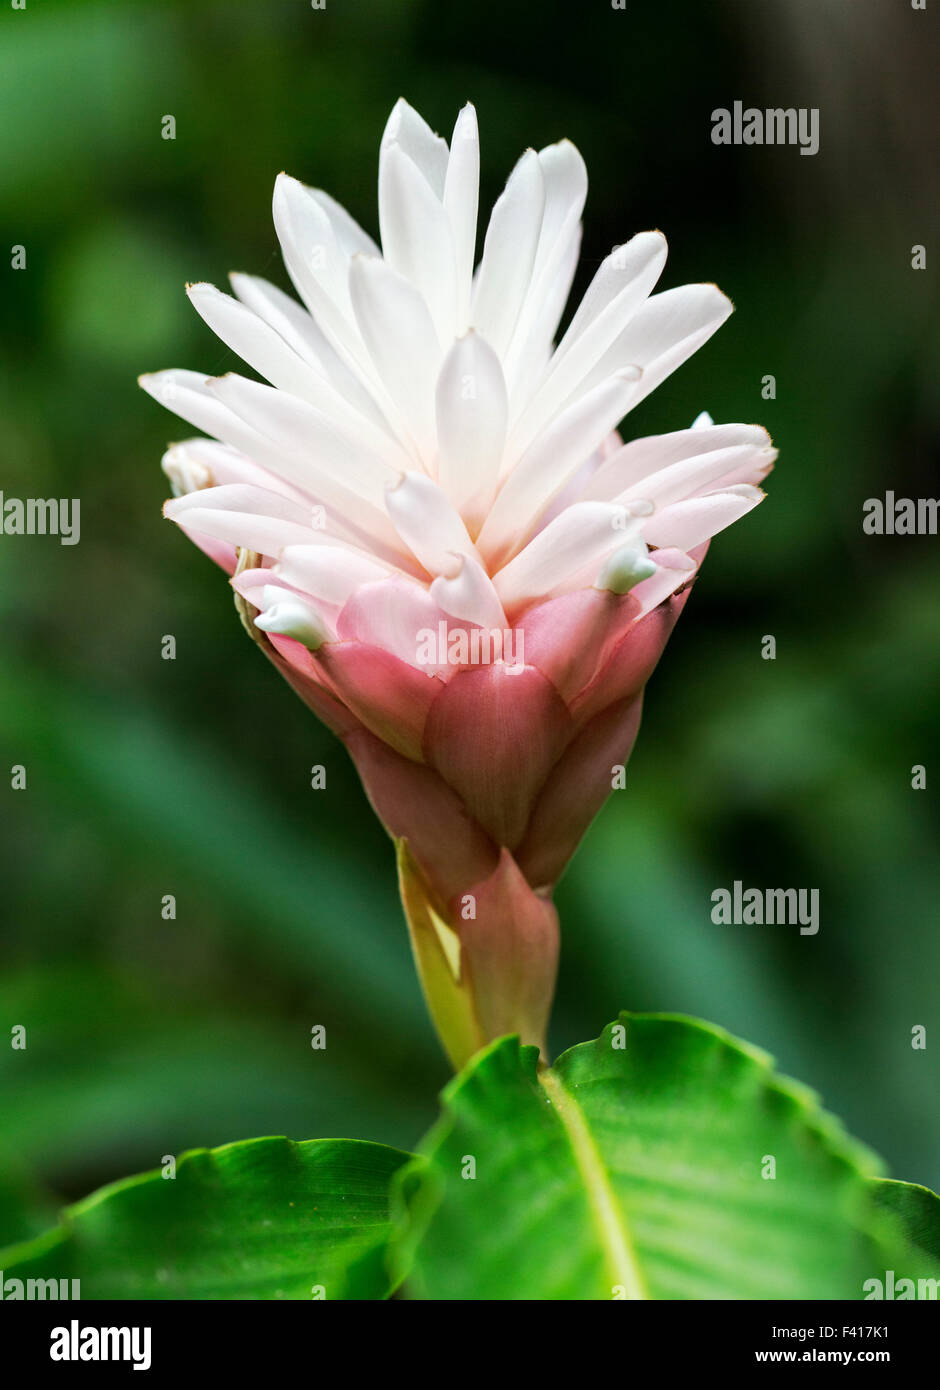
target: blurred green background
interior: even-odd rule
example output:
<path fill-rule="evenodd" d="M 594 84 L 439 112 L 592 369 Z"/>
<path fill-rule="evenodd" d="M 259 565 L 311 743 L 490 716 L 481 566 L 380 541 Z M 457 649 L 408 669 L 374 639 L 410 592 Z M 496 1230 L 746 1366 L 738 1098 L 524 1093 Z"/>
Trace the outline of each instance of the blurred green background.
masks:
<path fill-rule="evenodd" d="M 765 505 L 715 543 L 693 598 L 652 683 L 626 790 L 611 798 L 560 888 L 564 959 L 552 1040 L 556 1050 L 596 1033 L 621 1007 L 689 1012 L 719 1023 L 771 1051 L 908 1179 L 940 1184 L 936 803 L 940 589 L 935 538 L 863 536 L 861 503 L 872 495 L 933 496 L 938 340 L 930 332 L 936 218 L 930 50 L 939 5 L 921 14 L 894 0 L 639 4 L 400 0 L 272 0 L 268 3 L 29 3 L 0 19 L 0 168 L 5 246 L 26 246 L 26 270 L 5 269 L 0 486 L 8 496 L 81 498 L 81 544 L 66 548 L 50 537 L 0 537 L 0 767 L 26 764 L 28 789 L 3 791 L 0 1098 L 5 1185 L 0 1191 L 0 1244 L 46 1219 L 41 1189 L 24 1205 L 17 1185 L 29 1169 L 42 1189 L 65 1198 L 189 1148 L 269 1132 L 299 1137 L 350 1135 L 410 1146 L 432 1119 L 446 1068 L 424 1014 L 396 898 L 391 851 L 344 753 L 244 638 L 223 576 L 160 515 L 164 443 L 193 433 L 136 388 L 137 373 L 174 365 L 217 373 L 239 366 L 189 308 L 182 285 L 246 269 L 288 286 L 269 215 L 272 182 L 281 168 L 332 192 L 374 233 L 377 147 L 388 109 L 402 93 L 445 135 L 464 100 L 478 104 L 483 144 L 483 205 L 488 208 L 520 150 L 570 136 L 584 153 L 591 179 L 578 295 L 611 245 L 648 226 L 663 228 L 673 247 L 662 286 L 714 278 L 739 306 L 729 325 L 627 421 L 631 434 L 685 427 L 698 412 L 767 424 L 782 452 Z M 820 107 L 821 150 L 713 147 L 710 111 L 740 98 L 747 104 Z M 821 931 L 712 925 L 710 892 L 735 881 L 821 890 Z M 25 1053 L 1 1042 L 18 1023 L 28 1028 Z M 912 244 L 928 242 L 928 270 L 911 270 Z M 311 765 L 327 765 L 328 791 L 310 790 Z M 927 764 L 928 790 L 911 790 L 912 765 Z M 309 1048 L 315 1023 L 327 1025 L 327 1051 Z M 928 1027 L 927 1051 L 911 1050 L 911 1028 Z M 777 660 L 760 659 L 763 635 L 776 636 Z M 176 116 L 176 141 L 160 138 L 163 115 Z M 177 660 L 160 659 L 166 633 L 177 637 Z M 177 896 L 177 920 L 160 917 L 167 893 Z M 776 400 L 760 398 L 764 375 L 776 376 Z"/>

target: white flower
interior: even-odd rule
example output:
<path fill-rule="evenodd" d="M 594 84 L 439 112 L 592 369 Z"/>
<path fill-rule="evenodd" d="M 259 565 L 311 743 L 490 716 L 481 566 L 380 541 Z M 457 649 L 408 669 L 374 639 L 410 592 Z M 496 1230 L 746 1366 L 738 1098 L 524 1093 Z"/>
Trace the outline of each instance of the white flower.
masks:
<path fill-rule="evenodd" d="M 611 765 L 624 763 L 636 735 L 645 686 L 684 603 L 708 538 L 753 507 L 775 455 L 762 428 L 698 418 L 690 429 L 622 444 L 615 428 L 627 412 L 710 336 L 732 309 L 714 285 L 689 285 L 651 296 L 667 256 L 663 235 L 643 232 L 605 258 L 558 347 L 553 346 L 574 273 L 587 180 L 581 156 L 568 141 L 522 155 L 493 211 L 478 268 L 474 272 L 479 160 L 475 112 L 463 108 L 449 149 L 404 102 L 397 103 L 381 143 L 379 181 L 381 249 L 328 195 L 281 175 L 274 191 L 274 218 L 286 266 L 305 307 L 263 280 L 233 275 L 234 300 L 208 285 L 190 286 L 190 298 L 217 335 L 271 385 L 234 374 L 208 379 L 196 372 L 172 371 L 141 379 L 149 392 L 210 436 L 171 447 L 163 462 L 176 494 L 165 512 L 231 573 L 243 618 L 254 621 L 264 654 L 347 745 L 378 814 L 398 843 L 402 892 L 429 1006 L 455 1066 L 490 1039 L 512 1033 L 538 1046 L 544 1038 L 558 955 L 558 925 L 549 892 L 611 788 Z"/>
<path fill-rule="evenodd" d="M 380 611 L 371 636 L 401 654 L 410 648 L 401 635 L 426 624 L 429 608 L 486 627 L 513 625 L 534 602 L 596 583 L 620 593 L 633 588 L 645 610 L 667 597 L 696 565 L 686 554 L 756 505 L 775 454 L 763 428 L 698 420 L 691 429 L 622 444 L 615 430 L 624 415 L 702 344 L 732 311 L 728 299 L 711 284 L 688 285 L 651 295 L 667 257 L 662 234 L 644 231 L 606 256 L 558 346 L 553 346 L 576 266 L 588 177 L 580 154 L 568 141 L 522 155 L 492 212 L 479 265 L 474 271 L 479 163 L 476 114 L 469 104 L 459 114 L 449 148 L 404 101 L 398 101 L 383 135 L 379 165 L 379 215 L 382 249 L 327 194 L 281 174 L 274 189 L 274 219 L 287 269 L 305 307 L 260 278 L 232 275 L 233 298 L 204 283 L 189 286 L 189 297 L 210 328 L 270 385 L 233 373 L 215 379 L 180 369 L 143 377 L 144 389 L 208 435 L 170 448 L 163 464 L 179 494 L 165 512 L 232 571 L 237 551 L 254 552 L 259 563 L 233 582 L 258 605 L 276 578 L 276 612 L 266 611 L 262 627 L 277 631 L 332 636 L 345 604 L 365 593 Z"/>

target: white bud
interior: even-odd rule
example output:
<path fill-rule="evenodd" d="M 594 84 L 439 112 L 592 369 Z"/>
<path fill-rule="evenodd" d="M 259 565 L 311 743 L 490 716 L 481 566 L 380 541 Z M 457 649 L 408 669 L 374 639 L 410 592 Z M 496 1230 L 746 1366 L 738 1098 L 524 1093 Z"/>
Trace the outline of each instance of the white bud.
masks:
<path fill-rule="evenodd" d="M 266 632 L 291 638 L 300 642 L 310 650 L 315 651 L 329 639 L 329 632 L 321 617 L 312 606 L 285 590 L 272 586 L 266 586 L 263 592 L 264 610 L 255 617 L 255 625 Z"/>
<path fill-rule="evenodd" d="M 603 565 L 595 582 L 595 588 L 608 590 L 616 594 L 625 594 L 641 581 L 651 577 L 656 572 L 656 565 L 649 556 L 646 545 L 640 538 L 627 545 L 621 546 Z"/>

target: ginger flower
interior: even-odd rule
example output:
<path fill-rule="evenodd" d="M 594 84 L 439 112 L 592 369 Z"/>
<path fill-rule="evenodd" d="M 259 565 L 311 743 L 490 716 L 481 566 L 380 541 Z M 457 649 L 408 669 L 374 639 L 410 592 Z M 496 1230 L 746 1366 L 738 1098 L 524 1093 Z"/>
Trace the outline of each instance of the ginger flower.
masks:
<path fill-rule="evenodd" d="M 763 428 L 698 418 L 689 429 L 622 442 L 617 430 L 627 413 L 713 334 L 733 307 L 716 286 L 696 283 L 652 294 L 667 257 L 662 234 L 643 231 L 604 258 L 566 331 L 555 341 L 578 258 L 587 177 L 582 157 L 569 141 L 522 154 L 494 208 L 476 265 L 479 144 L 474 107 L 460 111 L 449 146 L 402 100 L 388 121 L 378 157 L 379 246 L 327 193 L 280 175 L 272 206 L 284 262 L 301 302 L 260 278 L 233 273 L 234 298 L 205 283 L 188 286 L 190 300 L 214 332 L 261 378 L 171 370 L 140 378 L 149 393 L 207 436 L 172 445 L 162 461 L 175 495 L 165 514 L 231 575 L 240 611 L 263 649 L 295 689 L 346 744 L 378 815 L 397 842 L 403 903 L 428 1004 L 447 1051 L 457 1066 L 489 1039 L 514 1031 L 530 1044 L 544 1041 L 557 964 L 558 927 L 550 892 L 628 756 L 639 724 L 643 689 L 684 603 L 710 538 L 756 506 L 775 455 Z"/>

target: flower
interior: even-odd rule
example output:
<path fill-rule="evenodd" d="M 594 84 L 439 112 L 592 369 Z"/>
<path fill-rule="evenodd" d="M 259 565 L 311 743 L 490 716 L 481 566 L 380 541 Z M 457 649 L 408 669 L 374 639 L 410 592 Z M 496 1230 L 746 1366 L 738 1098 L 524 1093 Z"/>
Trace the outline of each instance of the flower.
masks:
<path fill-rule="evenodd" d="M 397 842 L 403 902 L 429 1007 L 454 1064 L 506 1031 L 541 1045 L 554 986 L 559 932 L 550 892 L 633 746 L 644 687 L 685 601 L 710 537 L 756 506 L 775 455 L 764 429 L 699 417 L 689 429 L 623 443 L 615 430 L 625 414 L 700 346 L 731 313 L 730 301 L 712 284 L 688 285 L 651 295 L 667 256 L 662 234 L 643 232 L 606 256 L 557 347 L 553 345 L 575 270 L 588 177 L 581 156 L 568 140 L 521 156 L 494 208 L 475 272 L 479 147 L 474 107 L 461 110 L 449 148 L 404 101 L 398 101 L 383 135 L 379 165 L 380 248 L 329 195 L 281 174 L 274 191 L 274 218 L 287 269 L 304 305 L 261 279 L 233 274 L 235 299 L 204 283 L 187 287 L 193 305 L 217 335 L 269 384 L 234 373 L 215 378 L 177 369 L 140 378 L 145 390 L 209 436 L 171 446 L 162 463 L 176 494 L 165 513 L 230 573 L 245 624 L 298 693 L 347 745 L 377 813 Z"/>

